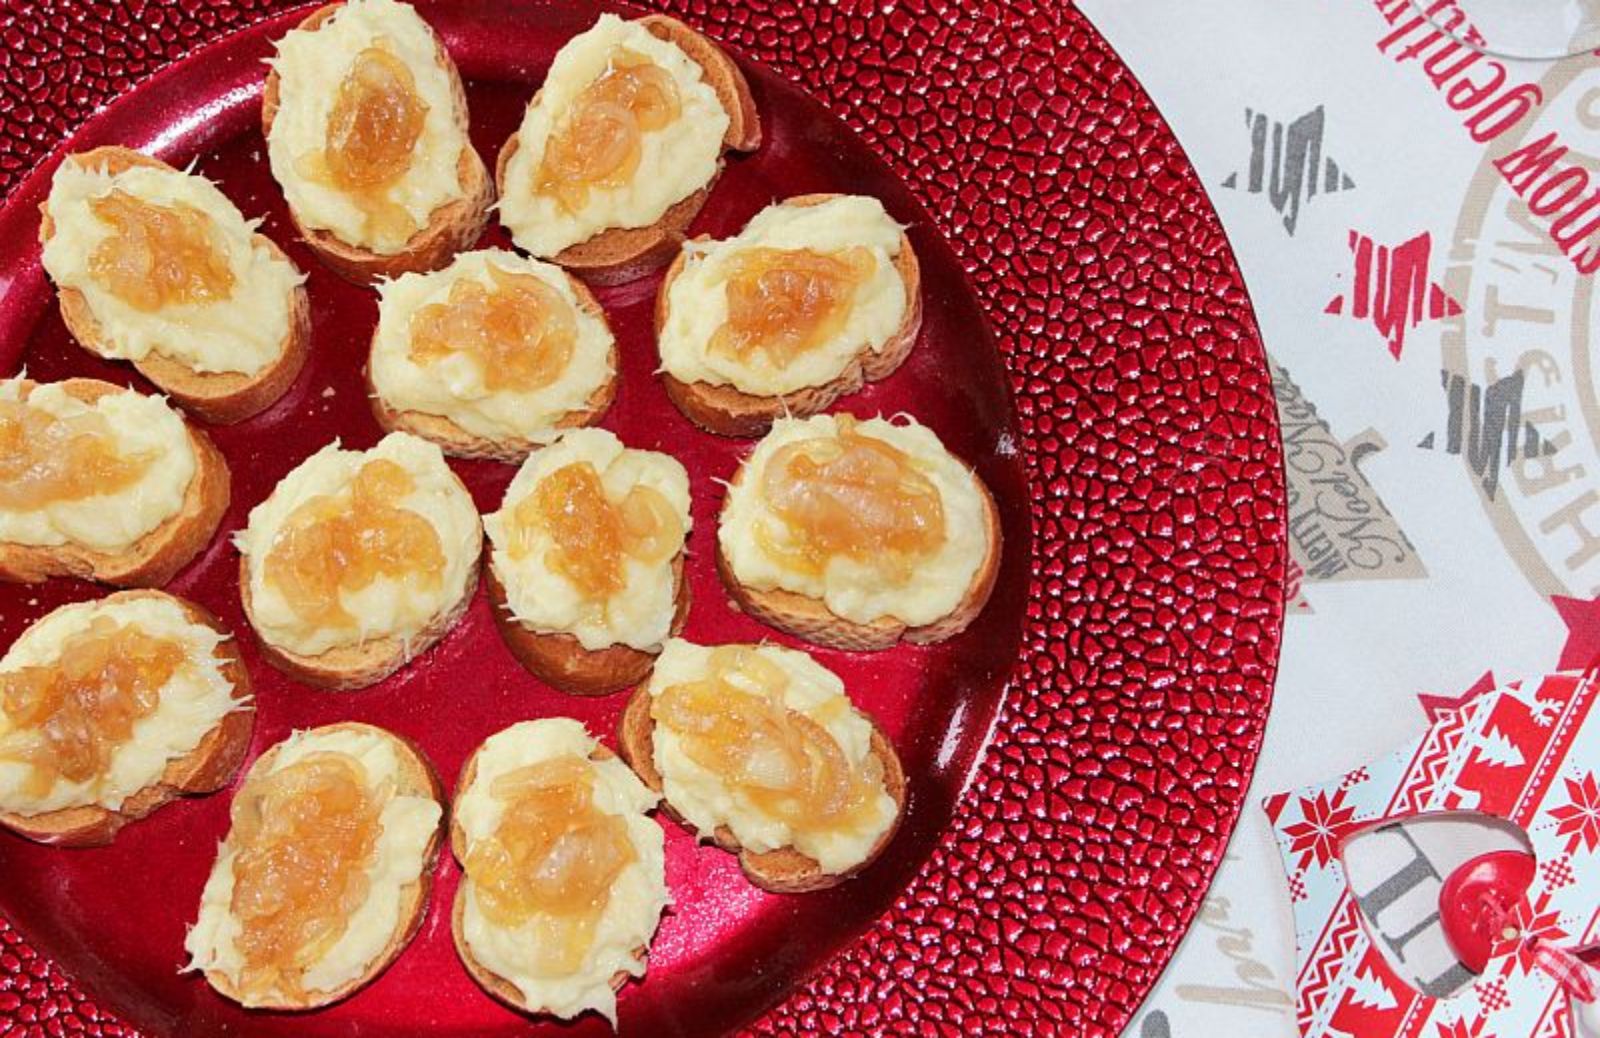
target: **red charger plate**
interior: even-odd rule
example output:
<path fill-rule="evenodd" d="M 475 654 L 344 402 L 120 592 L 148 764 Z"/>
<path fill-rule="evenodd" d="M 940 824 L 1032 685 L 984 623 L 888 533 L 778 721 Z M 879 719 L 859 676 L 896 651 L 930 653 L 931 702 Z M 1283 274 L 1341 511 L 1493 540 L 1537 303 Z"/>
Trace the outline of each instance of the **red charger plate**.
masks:
<path fill-rule="evenodd" d="M 646 981 L 624 991 L 625 1033 L 702 1036 L 749 1025 L 755 1033 L 1016 1031 L 1115 1034 L 1150 987 L 1196 910 L 1238 811 L 1263 730 L 1280 635 L 1284 549 L 1282 472 L 1271 391 L 1247 298 L 1219 225 L 1176 141 L 1125 68 L 1074 9 L 1026 5 L 692 0 L 665 4 L 745 57 L 768 134 L 761 152 L 732 162 L 695 230 L 723 236 L 773 198 L 823 189 L 875 193 L 907 224 L 923 265 L 927 323 L 917 352 L 896 377 L 844 403 L 855 414 L 913 412 L 978 469 L 1001 501 L 1008 552 L 994 600 L 974 628 L 947 645 L 868 656 L 819 652 L 895 740 L 913 782 L 908 820 L 885 858 L 845 888 L 806 897 L 766 896 L 745 883 L 731 860 L 666 823 L 675 911 L 662 923 Z M 127 143 L 181 164 L 192 158 L 311 275 L 315 359 L 282 403 L 245 425 L 212 431 L 236 474 L 224 534 L 171 587 L 215 609 L 239 633 L 259 689 L 256 753 L 294 728 L 352 717 L 415 737 L 447 777 L 484 736 L 517 719 L 567 713 L 609 739 L 623 696 L 597 702 L 566 699 L 523 674 L 499 645 L 481 595 L 458 630 L 402 674 L 369 691 L 341 696 L 298 687 L 260 661 L 238 607 L 230 533 L 286 470 L 333 436 L 363 447 L 379 437 L 362 396 L 360 369 L 375 313 L 372 295 L 339 282 L 294 241 L 257 131 L 262 57 L 307 8 L 275 3 L 130 8 L 86 2 L 23 10 L 0 33 L 6 120 L 0 127 L 0 231 L 14 247 L 0 262 L 0 370 L 140 383 L 130 369 L 97 361 L 70 343 L 38 266 L 36 209 L 60 154 L 102 143 Z M 527 1033 L 529 1023 L 487 999 L 453 960 L 446 911 L 459 870 L 442 864 L 429 919 L 415 943 L 373 987 L 326 1012 L 295 1016 L 244 1013 L 175 968 L 227 808 L 228 794 L 168 807 L 100 851 L 56 851 L 0 836 L 0 924 L 0 1025 L 124 1033 Z M 715 510 L 743 446 L 698 433 L 674 412 L 652 376 L 651 279 L 599 293 L 623 346 L 622 393 L 605 423 L 631 444 L 673 451 L 695 474 L 691 638 L 710 641 L 771 635 L 729 608 L 710 563 Z M 489 157 L 510 132 L 557 47 L 608 5 L 463 2 L 424 6 L 467 78 L 475 144 Z M 86 584 L 0 589 L 0 645 L 54 605 L 100 593 Z M 489 463 L 456 463 L 483 509 L 495 507 L 512 469 Z M 550 1033 L 606 1033 L 592 1017 Z"/>

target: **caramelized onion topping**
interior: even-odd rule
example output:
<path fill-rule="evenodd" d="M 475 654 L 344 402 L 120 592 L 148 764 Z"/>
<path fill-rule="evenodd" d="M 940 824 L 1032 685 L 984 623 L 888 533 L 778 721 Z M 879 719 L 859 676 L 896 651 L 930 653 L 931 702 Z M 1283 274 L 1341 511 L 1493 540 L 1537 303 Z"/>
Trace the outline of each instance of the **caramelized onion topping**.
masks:
<path fill-rule="evenodd" d="M 642 484 L 634 486 L 619 503 L 608 498 L 599 472 L 587 460 L 569 464 L 545 476 L 513 510 L 508 551 L 513 559 L 526 558 L 533 550 L 533 532 L 544 531 L 554 543 L 545 554 L 545 566 L 568 579 L 593 606 L 603 611 L 606 602 L 626 586 L 625 561 L 630 558 L 653 565 L 671 558 L 682 544 L 683 526 L 671 503 L 658 491 Z"/>
<path fill-rule="evenodd" d="M 580 212 L 593 188 L 616 188 L 629 182 L 637 171 L 642 153 L 644 134 L 667 126 L 680 115 L 681 103 L 678 89 L 669 72 L 626 47 L 615 54 L 607 71 L 582 90 L 549 137 L 533 188 L 536 194 L 553 197 L 566 213 Z"/>
<path fill-rule="evenodd" d="M 89 207 L 95 218 L 113 229 L 97 246 L 89 259 L 89 273 L 104 289 L 138 311 L 153 312 L 171 305 L 201 304 L 227 299 L 232 293 L 235 280 L 226 254 L 213 239 L 213 221 L 205 212 L 183 203 L 160 207 L 115 188 L 108 195 L 90 200 Z"/>
<path fill-rule="evenodd" d="M 187 658 L 185 648 L 175 641 L 150 635 L 136 625 L 120 623 L 100 615 L 84 630 L 65 639 L 55 663 L 25 667 L 0 675 L 0 703 L 12 730 L 0 738 L 0 760 L 19 761 L 32 766 L 23 791 L 34 796 L 45 796 L 59 779 L 81 784 L 105 776 L 117 751 L 131 739 L 134 726 L 159 708 L 161 690 Z"/>
<path fill-rule="evenodd" d="M 0 400 L 0 507 L 24 511 L 98 495 L 114 494 L 139 481 L 155 459 L 154 452 L 123 454 L 117 448 L 115 435 L 107 419 L 96 411 L 65 418 L 56 417 L 21 400 Z"/>
<path fill-rule="evenodd" d="M 571 362 L 577 337 L 576 314 L 566 300 L 543 280 L 530 274 L 509 273 L 489 264 L 492 289 L 467 276 L 452 284 L 447 301 L 420 308 L 410 320 L 411 360 L 425 366 L 457 352 L 467 355 L 480 371 L 486 390 L 528 393 L 554 383 Z"/>
<path fill-rule="evenodd" d="M 274 541 L 265 561 L 264 578 L 282 593 L 293 612 L 313 626 L 352 627 L 356 621 L 341 604 L 340 593 L 361 591 L 383 576 L 410 577 L 428 587 L 438 588 L 446 563 L 439 537 L 431 524 L 418 513 L 394 505 L 414 490 L 412 477 L 397 463 L 381 458 L 365 462 L 347 491 L 310 498 L 291 513 Z"/>
<path fill-rule="evenodd" d="M 780 448 L 766 465 L 761 491 L 772 510 L 787 528 L 790 537 L 782 541 L 763 523 L 755 531 L 761 548 L 785 567 L 819 576 L 833 558 L 843 558 L 874 568 L 889 584 L 905 584 L 918 563 L 937 551 L 945 537 L 944 510 L 938 489 L 909 455 L 881 439 L 858 433 L 854 419 L 841 414 L 838 420 L 838 435 L 795 442 Z"/>
<path fill-rule="evenodd" d="M 795 832 L 825 832 L 848 826 L 869 810 L 882 783 L 881 766 L 875 754 L 854 768 L 827 729 L 806 714 L 787 708 L 782 697 L 790 679 L 781 667 L 760 655 L 752 646 L 728 645 L 713 649 L 708 673 L 703 679 L 666 688 L 653 702 L 652 714 L 678 736 L 688 757 L 745 795 L 761 812 L 786 824 Z"/>
<path fill-rule="evenodd" d="M 423 132 L 429 107 L 419 95 L 412 71 L 388 49 L 376 43 L 360 52 L 338 87 L 327 125 L 324 149 L 302 157 L 296 170 L 309 181 L 332 187 L 349 197 L 364 213 L 370 234 L 408 237 L 418 229 L 418 223 L 401 204 L 389 199 L 388 189 L 410 169 L 415 147 Z"/>
<path fill-rule="evenodd" d="M 610 900 L 612 886 L 623 870 L 637 858 L 623 818 L 600 811 L 594 803 L 594 769 L 591 763 L 572 754 L 548 759 L 496 777 L 489 792 L 504 804 L 502 817 L 493 835 L 476 843 L 464 864 L 486 918 L 502 927 L 532 926 L 536 937 L 530 943 L 533 969 L 540 975 L 566 975 L 578 971 L 592 944 L 595 927 Z"/>
<path fill-rule="evenodd" d="M 234 942 L 244 961 L 239 986 L 245 993 L 261 995 L 277 990 L 292 995 L 301 994 L 304 974 L 347 930 L 350 918 L 366 899 L 369 888 L 367 870 L 382 832 L 381 812 L 395 792 L 392 780 L 373 790 L 361 762 L 341 752 L 312 752 L 297 762 L 250 781 L 232 805 L 233 891 L 229 911 L 242 927 Z"/>
<path fill-rule="evenodd" d="M 708 349 L 746 361 L 756 351 L 765 352 L 774 366 L 784 369 L 797 357 L 837 336 L 848 320 L 857 288 L 873 275 L 876 263 L 870 251 L 856 246 L 831 255 L 808 249 L 780 249 L 761 247 L 739 251 L 733 259 L 725 284 L 728 319 L 713 335 Z"/>

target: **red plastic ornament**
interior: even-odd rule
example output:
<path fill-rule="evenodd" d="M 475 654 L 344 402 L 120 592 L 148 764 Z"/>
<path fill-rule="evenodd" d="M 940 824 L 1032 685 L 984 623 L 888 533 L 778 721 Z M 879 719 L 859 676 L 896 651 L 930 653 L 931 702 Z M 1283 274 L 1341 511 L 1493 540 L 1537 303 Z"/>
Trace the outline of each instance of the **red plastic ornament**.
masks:
<path fill-rule="evenodd" d="M 1480 855 L 1462 864 L 1445 879 L 1440 896 L 1441 921 L 1450 947 L 1460 961 L 1474 973 L 1483 973 L 1495 945 L 1518 936 L 1512 912 L 1534 879 L 1537 860 L 1529 853 L 1513 850 L 1502 850 Z"/>

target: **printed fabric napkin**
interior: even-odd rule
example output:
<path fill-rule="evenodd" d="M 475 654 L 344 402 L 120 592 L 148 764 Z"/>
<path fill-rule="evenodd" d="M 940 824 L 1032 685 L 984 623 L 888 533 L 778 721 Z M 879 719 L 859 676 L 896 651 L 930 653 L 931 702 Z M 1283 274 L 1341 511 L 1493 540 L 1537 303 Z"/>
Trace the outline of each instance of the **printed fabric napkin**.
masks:
<path fill-rule="evenodd" d="M 1600 371 L 1590 347 L 1598 309 L 1592 273 L 1600 267 L 1600 60 L 1591 54 L 1556 62 L 1505 62 L 1455 45 L 1423 23 L 1410 0 L 1240 0 L 1223 6 L 1171 0 L 1080 0 L 1080 5 L 1132 68 L 1178 135 L 1224 222 L 1250 290 L 1273 372 L 1285 443 L 1293 572 L 1280 678 L 1253 794 L 1197 923 L 1128 1033 L 1139 1038 L 1296 1035 L 1294 938 L 1287 885 L 1260 798 L 1350 771 L 1419 735 L 1435 715 L 1500 682 L 1591 664 L 1600 653 Z M 1468 825 L 1432 832 L 1425 844 L 1441 870 L 1496 842 Z"/>

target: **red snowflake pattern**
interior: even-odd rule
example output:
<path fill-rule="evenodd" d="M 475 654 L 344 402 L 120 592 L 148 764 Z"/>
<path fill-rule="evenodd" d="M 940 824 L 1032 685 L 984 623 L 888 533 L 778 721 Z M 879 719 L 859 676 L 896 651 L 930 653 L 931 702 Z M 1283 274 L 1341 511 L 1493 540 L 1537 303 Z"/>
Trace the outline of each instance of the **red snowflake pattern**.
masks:
<path fill-rule="evenodd" d="M 1569 854 L 1574 852 L 1580 844 L 1587 850 L 1592 851 L 1600 844 L 1600 791 L 1594 773 L 1590 771 L 1580 779 L 1566 779 L 1565 783 L 1570 803 L 1551 811 L 1551 817 L 1557 821 L 1557 835 L 1568 837 L 1566 849 Z"/>
<path fill-rule="evenodd" d="M 1313 797 L 1303 797 L 1298 801 L 1304 821 L 1283 827 L 1283 831 L 1291 840 L 1291 852 L 1301 855 L 1296 868 L 1303 871 L 1314 862 L 1319 867 L 1324 867 L 1335 858 L 1347 827 L 1355 815 L 1356 807 L 1344 805 L 1345 791 L 1341 789 L 1330 799 L 1320 791 Z"/>
<path fill-rule="evenodd" d="M 1526 900 L 1520 904 L 1515 914 L 1515 925 L 1520 934 L 1517 938 L 1516 955 L 1519 962 L 1529 973 L 1540 968 L 1538 950 L 1539 944 L 1544 943 L 1559 946 L 1566 944 L 1571 936 L 1561 924 L 1561 915 L 1559 911 L 1551 908 L 1552 892 L 1547 889 L 1541 893 L 1537 901 L 1530 905 Z"/>

